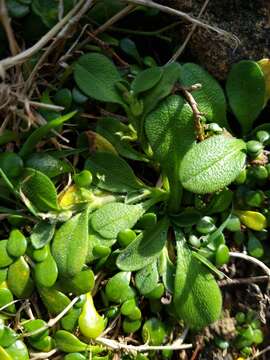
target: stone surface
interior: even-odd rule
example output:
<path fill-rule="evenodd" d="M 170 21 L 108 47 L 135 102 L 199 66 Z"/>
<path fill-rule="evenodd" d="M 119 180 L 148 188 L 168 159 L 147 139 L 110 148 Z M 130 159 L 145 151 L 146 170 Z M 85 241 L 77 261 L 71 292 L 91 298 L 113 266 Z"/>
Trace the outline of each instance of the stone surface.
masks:
<path fill-rule="evenodd" d="M 251 59 L 258 60 L 264 57 L 269 57 L 270 51 L 270 0 L 210 0 L 202 19 L 209 24 L 216 26 L 237 36 L 240 41 L 239 47 L 235 48 L 235 43 L 231 40 L 227 40 L 213 32 L 198 27 L 191 39 L 187 47 L 196 61 L 202 65 L 211 73 L 219 79 L 224 79 L 231 64 L 242 59 Z M 160 0 L 159 3 L 187 12 L 194 16 L 198 15 L 205 0 Z M 186 21 L 181 32 L 177 31 L 174 35 L 180 44 L 185 38 L 191 27 Z"/>

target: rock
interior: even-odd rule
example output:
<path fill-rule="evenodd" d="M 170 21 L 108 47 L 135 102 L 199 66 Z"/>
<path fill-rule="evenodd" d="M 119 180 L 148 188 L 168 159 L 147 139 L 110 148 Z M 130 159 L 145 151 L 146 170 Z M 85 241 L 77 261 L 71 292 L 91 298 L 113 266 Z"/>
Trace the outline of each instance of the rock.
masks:
<path fill-rule="evenodd" d="M 231 33 L 238 37 L 240 43 L 236 49 L 236 44 L 230 39 L 226 39 L 219 35 L 211 31 L 198 27 L 192 37 L 188 44 L 187 49 L 198 63 L 203 66 L 216 77 L 221 80 L 225 78 L 229 69 L 231 64 L 242 59 L 249 59 L 258 60 L 265 57 L 269 57 L 270 49 L 270 0 L 228 0 L 224 1 L 216 0 L 210 0 L 206 10 L 202 16 L 202 20 L 213 26 L 218 27 Z M 160 0 L 159 3 L 184 11 L 196 17 L 199 13 L 203 5 L 205 0 Z M 181 31 L 174 34 L 175 39 L 180 45 L 190 30 L 192 26 L 186 22 Z"/>

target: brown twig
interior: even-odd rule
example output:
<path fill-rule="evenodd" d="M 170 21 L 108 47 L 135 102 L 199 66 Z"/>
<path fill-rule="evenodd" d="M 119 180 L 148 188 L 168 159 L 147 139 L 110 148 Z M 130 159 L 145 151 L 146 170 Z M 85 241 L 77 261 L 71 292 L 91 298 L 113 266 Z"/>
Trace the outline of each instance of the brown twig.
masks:
<path fill-rule="evenodd" d="M 9 18 L 5 0 L 0 0 L 0 21 L 5 31 L 8 41 L 10 50 L 12 55 L 15 56 L 20 50 L 20 49 L 15 38 L 14 33 L 10 24 L 10 18 Z"/>
<path fill-rule="evenodd" d="M 120 58 L 120 56 L 105 42 L 100 39 L 93 33 L 89 31 L 87 31 L 87 35 L 98 45 L 113 58 L 115 58 L 115 59 L 119 64 L 120 65 L 124 67 L 129 67 L 129 65 L 127 62 Z"/>
<path fill-rule="evenodd" d="M 197 139 L 200 141 L 204 140 L 204 130 L 203 126 L 201 122 L 202 117 L 202 113 L 199 111 L 197 102 L 196 101 L 191 93 L 192 90 L 200 89 L 201 85 L 200 84 L 196 84 L 188 88 L 181 86 L 177 86 L 177 90 L 183 91 L 182 92 L 190 106 L 193 112 L 194 119 L 195 123 L 195 128 L 197 136 Z"/>
<path fill-rule="evenodd" d="M 245 284 L 260 283 L 267 282 L 269 279 L 269 277 L 265 275 L 261 275 L 263 276 L 255 276 L 247 278 L 226 279 L 222 280 L 221 280 L 218 282 L 219 286 L 223 287 L 225 286 L 238 285 Z"/>

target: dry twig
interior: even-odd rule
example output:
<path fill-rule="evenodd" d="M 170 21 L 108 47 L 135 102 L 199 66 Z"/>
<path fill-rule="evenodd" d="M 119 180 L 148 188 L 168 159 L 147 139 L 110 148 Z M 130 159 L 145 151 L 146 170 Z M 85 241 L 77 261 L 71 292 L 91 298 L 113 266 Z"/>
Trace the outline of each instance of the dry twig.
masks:
<path fill-rule="evenodd" d="M 147 0 L 125 0 L 131 3 L 148 7 L 157 9 L 163 12 L 183 18 L 185 20 L 203 28 L 213 31 L 229 40 L 229 39 L 234 41 L 237 45 L 239 43 L 239 39 L 234 35 L 224 30 L 217 27 L 215 27 L 206 23 L 202 21 L 197 18 L 191 16 L 186 13 L 179 10 L 174 9 L 170 7 L 153 2 L 155 1 Z"/>

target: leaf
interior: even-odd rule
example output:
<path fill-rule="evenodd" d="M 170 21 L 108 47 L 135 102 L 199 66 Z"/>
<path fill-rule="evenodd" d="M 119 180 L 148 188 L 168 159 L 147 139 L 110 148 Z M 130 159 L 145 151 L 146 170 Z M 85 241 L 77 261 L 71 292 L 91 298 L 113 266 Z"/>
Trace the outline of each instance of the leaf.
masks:
<path fill-rule="evenodd" d="M 194 256 L 187 246 L 183 236 L 178 235 L 176 244 L 177 254 L 177 263 L 175 279 L 174 301 L 175 309 L 179 317 L 185 321 L 187 326 L 193 329 L 200 329 L 212 323 L 218 319 L 221 313 L 222 307 L 222 297 L 218 286 L 212 274 L 206 266 Z"/>
<path fill-rule="evenodd" d="M 134 132 L 132 132 L 130 128 L 122 123 L 116 118 L 107 117 L 100 119 L 97 123 L 96 128 L 96 132 L 100 134 L 106 138 L 114 147 L 120 155 L 129 159 L 141 161 L 149 161 L 145 156 L 134 149 L 127 140 L 123 139 L 123 137 L 129 138 L 134 137 Z"/>
<path fill-rule="evenodd" d="M 36 170 L 30 168 L 26 168 L 23 175 L 20 186 L 20 190 L 35 207 L 40 211 L 47 212 L 45 211 L 55 210 L 55 211 L 59 210 L 57 198 L 57 194 L 56 189 L 54 185 L 50 179 L 44 174 Z"/>
<path fill-rule="evenodd" d="M 90 222 L 94 230 L 99 233 L 102 237 L 110 239 L 116 238 L 119 232 L 126 229 L 132 228 L 142 215 L 145 211 L 144 207 L 140 204 L 136 205 L 128 205 L 115 202 L 117 203 L 110 203 L 103 206 L 99 209 L 93 213 L 93 214 L 90 218 Z"/>
<path fill-rule="evenodd" d="M 268 58 L 264 58 L 257 62 L 261 69 L 264 75 L 265 83 L 265 104 L 270 98 L 270 59 Z"/>
<path fill-rule="evenodd" d="M 260 113 L 264 106 L 265 100 L 265 82 L 264 75 L 260 67 L 256 62 L 248 60 L 243 60 L 232 66 L 232 68 L 228 76 L 226 84 L 226 89 L 229 102 L 233 112 L 240 124 L 244 133 L 248 133 L 252 128 L 254 122 Z"/>
<path fill-rule="evenodd" d="M 85 169 L 89 170 L 93 173 L 94 177 L 94 183 L 100 188 L 114 192 L 124 193 L 130 191 L 143 188 L 143 184 L 138 180 L 130 167 L 124 160 L 117 156 L 113 154 L 109 153 L 96 153 L 87 159 L 85 165 Z"/>
<path fill-rule="evenodd" d="M 33 132 L 26 140 L 22 146 L 19 152 L 19 155 L 23 158 L 25 158 L 32 153 L 33 150 L 39 141 L 45 136 L 53 129 L 59 126 L 73 117 L 76 113 L 76 111 L 74 111 L 59 117 L 53 120 L 33 131 Z"/>
<path fill-rule="evenodd" d="M 51 178 L 55 177 L 64 173 L 71 172 L 73 167 L 66 162 L 56 158 L 46 153 L 40 153 L 42 152 L 38 153 L 34 153 L 30 155 L 27 159 L 25 163 L 26 167 L 38 170 L 46 175 L 50 178 Z"/>
<path fill-rule="evenodd" d="M 246 158 L 244 151 L 246 148 L 244 141 L 234 138 L 227 137 L 223 135 L 217 135 L 211 137 L 200 143 L 195 144 L 186 154 L 184 157 L 180 167 L 180 180 L 184 188 L 192 192 L 202 194 L 213 192 L 221 189 L 230 184 L 238 175 L 243 168 Z"/>
<path fill-rule="evenodd" d="M 32 3 L 32 8 L 35 14 L 41 17 L 42 21 L 46 26 L 50 28 L 54 26 L 58 21 L 59 7 L 58 3 L 53 0 L 33 0 Z M 63 2 L 64 16 L 74 5 L 74 0 L 64 0 Z"/>
<path fill-rule="evenodd" d="M 135 78 L 131 84 L 131 88 L 134 92 L 135 95 L 148 90 L 152 88 L 158 83 L 162 76 L 163 72 L 163 68 L 155 66 L 140 72 L 138 74 Z"/>
<path fill-rule="evenodd" d="M 169 257 L 168 251 L 167 247 L 164 247 L 163 250 L 158 259 L 158 270 L 160 275 L 161 275 L 163 282 L 164 285 L 167 290 L 172 293 L 174 292 L 174 283 L 176 267 L 172 262 Z"/>
<path fill-rule="evenodd" d="M 73 276 L 80 272 L 82 268 L 85 263 L 88 249 L 88 210 L 81 213 L 76 215 L 69 220 L 60 227 L 56 232 L 52 245 L 52 254 L 56 262 L 60 275 L 68 277 L 69 276 Z"/>
<path fill-rule="evenodd" d="M 120 74 L 118 72 L 115 66 L 108 58 L 101 54 L 97 53 L 89 53 L 91 54 L 86 54 L 80 57 L 75 66 L 74 75 L 75 80 L 78 87 L 88 96 L 100 101 L 107 102 L 117 103 L 122 104 L 123 102 L 115 86 L 116 83 L 121 80 Z"/>
<path fill-rule="evenodd" d="M 201 88 L 192 92 L 194 98 L 198 105 L 199 110 L 203 113 L 208 122 L 214 122 L 218 124 L 223 127 L 228 127 L 226 116 L 226 101 L 223 90 L 217 81 L 204 69 L 200 66 L 196 64 L 192 63 L 186 63 L 181 67 L 180 76 L 180 82 L 182 86 L 190 87 L 192 85 L 200 83 L 202 86 Z"/>
<path fill-rule="evenodd" d="M 138 290 L 139 290 L 140 294 L 145 295 L 149 293 L 156 288 L 157 284 L 158 286 L 159 275 L 157 267 L 157 263 L 156 260 L 150 264 L 146 266 L 137 272 L 135 278 L 135 283 Z"/>
<path fill-rule="evenodd" d="M 192 256 L 193 256 L 199 261 L 207 267 L 215 274 L 221 279 L 225 278 L 224 277 L 224 274 L 215 267 L 206 257 L 202 255 L 198 252 L 192 251 Z"/>
<path fill-rule="evenodd" d="M 140 65 L 142 61 L 139 53 L 135 43 L 131 39 L 127 38 L 123 38 L 120 42 L 120 48 L 128 55 L 134 59 L 135 59 Z"/>
<path fill-rule="evenodd" d="M 55 225 L 45 221 L 41 221 L 35 225 L 30 236 L 31 243 L 32 245 L 35 249 L 39 249 L 43 247 L 52 240 L 55 230 Z"/>
<path fill-rule="evenodd" d="M 161 253 L 165 245 L 167 238 L 167 234 L 169 223 L 168 218 L 164 218 L 158 222 L 156 226 L 151 228 L 141 235 L 140 235 L 126 248 L 121 252 L 117 258 L 116 263 L 118 268 L 124 271 L 134 271 L 139 270 L 153 262 Z"/>
<path fill-rule="evenodd" d="M 183 99 L 183 98 L 176 95 L 172 95 L 160 103 L 159 106 L 148 115 L 145 120 L 145 129 L 147 137 L 157 160 L 161 163 L 162 167 L 168 175 L 174 174 L 176 172 L 178 173 L 181 160 L 184 155 L 194 142 L 196 138 L 194 128 L 194 123 L 192 109 Z"/>
<path fill-rule="evenodd" d="M 265 228 L 267 227 L 267 220 L 265 216 L 259 212 L 246 210 L 235 210 L 234 212 L 240 219 L 241 223 L 242 223 L 247 227 L 253 230 L 257 231 L 261 231 Z"/>
<path fill-rule="evenodd" d="M 181 69 L 180 64 L 176 63 L 172 63 L 163 67 L 163 73 L 161 78 L 159 82 L 152 88 L 145 93 L 143 99 L 144 106 L 144 110 L 143 115 L 145 116 L 157 106 L 163 98 L 167 97 L 171 92 L 174 85 L 179 78 Z"/>

